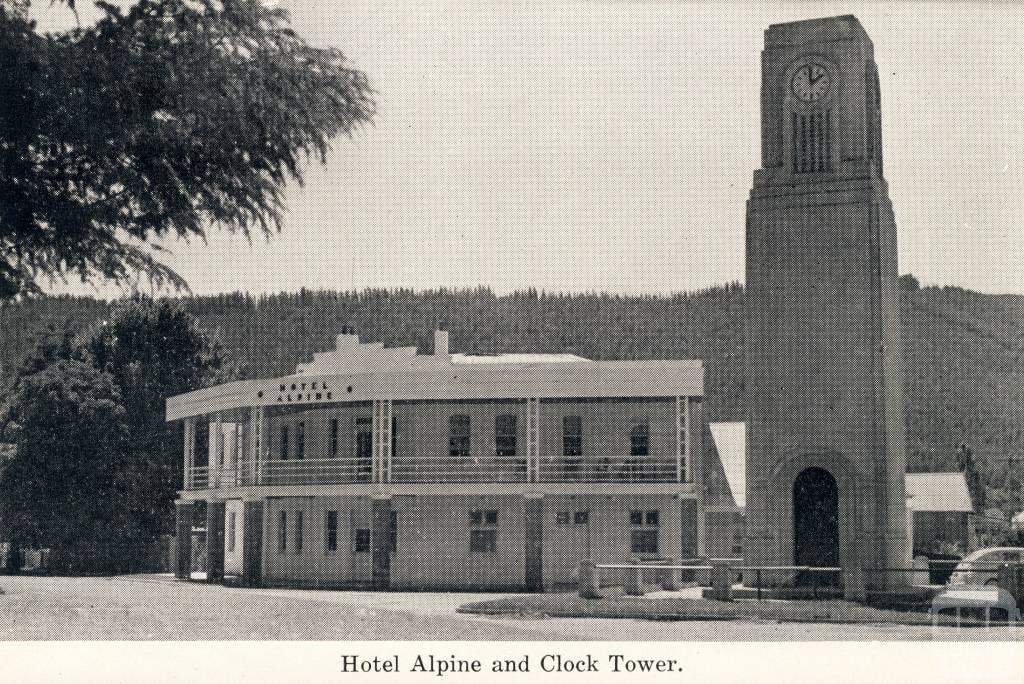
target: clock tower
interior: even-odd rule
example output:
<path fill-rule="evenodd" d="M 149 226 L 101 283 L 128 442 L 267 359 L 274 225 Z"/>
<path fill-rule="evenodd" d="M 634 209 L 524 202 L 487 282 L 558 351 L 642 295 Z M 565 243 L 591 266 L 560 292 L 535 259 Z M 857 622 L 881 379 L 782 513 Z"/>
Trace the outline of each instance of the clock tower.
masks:
<path fill-rule="evenodd" d="M 901 380 L 901 331 L 895 222 L 883 174 L 878 73 L 871 41 L 855 16 L 845 16 L 774 25 L 767 30 L 762 58 L 762 168 L 756 171 L 747 209 L 746 293 L 747 489 L 746 564 L 767 566 L 905 567 L 909 559 L 906 503 L 904 490 L 905 454 Z M 869 572 L 863 576 L 869 589 L 897 585 L 907 579 Z M 800 574 L 780 573 L 771 583 L 784 584 L 806 581 Z"/>

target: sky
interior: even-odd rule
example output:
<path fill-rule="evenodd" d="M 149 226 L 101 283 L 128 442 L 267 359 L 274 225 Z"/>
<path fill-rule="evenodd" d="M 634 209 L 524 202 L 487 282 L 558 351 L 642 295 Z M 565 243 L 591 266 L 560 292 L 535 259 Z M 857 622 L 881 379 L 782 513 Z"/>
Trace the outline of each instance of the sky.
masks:
<path fill-rule="evenodd" d="M 1024 6 L 1011 3 L 725 3 L 559 1 L 527 2 L 281 0 L 299 34 L 312 44 L 337 46 L 371 79 L 379 110 L 374 124 L 337 141 L 325 167 L 309 166 L 304 187 L 290 186 L 284 231 L 250 245 L 242 237 L 217 233 L 205 244 L 168 243 L 167 263 L 183 275 L 197 294 L 242 290 L 255 294 L 300 289 L 425 288 L 490 286 L 499 293 L 529 287 L 550 291 L 605 291 L 636 294 L 687 291 L 743 279 L 745 202 L 759 158 L 760 53 L 764 29 L 771 23 L 855 13 L 873 40 L 881 76 L 885 170 L 896 215 L 901 273 L 912 272 L 925 284 L 956 285 L 985 292 L 1024 294 L 1024 240 L 1020 220 L 1024 181 Z M 74 21 L 65 8 L 37 0 L 34 13 L 43 28 L 60 28 Z M 76 286 L 51 289 L 107 297 L 117 290 Z M 93 12 L 79 0 L 83 24 Z"/>

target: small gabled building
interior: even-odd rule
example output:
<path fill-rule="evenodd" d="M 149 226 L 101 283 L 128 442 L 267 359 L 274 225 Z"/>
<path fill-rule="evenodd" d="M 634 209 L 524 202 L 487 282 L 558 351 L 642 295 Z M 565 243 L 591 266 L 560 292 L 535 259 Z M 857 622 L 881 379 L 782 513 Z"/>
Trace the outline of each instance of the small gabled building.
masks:
<path fill-rule="evenodd" d="M 974 520 L 974 507 L 964 472 L 937 472 L 933 473 L 907 473 L 906 480 L 907 507 L 912 516 L 912 544 L 914 555 L 951 552 L 963 554 L 977 547 Z"/>

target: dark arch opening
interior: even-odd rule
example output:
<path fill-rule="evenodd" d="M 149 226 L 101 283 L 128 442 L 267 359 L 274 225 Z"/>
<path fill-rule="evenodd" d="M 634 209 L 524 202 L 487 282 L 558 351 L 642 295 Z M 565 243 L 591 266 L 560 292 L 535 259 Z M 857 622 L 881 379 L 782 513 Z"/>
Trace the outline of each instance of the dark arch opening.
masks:
<path fill-rule="evenodd" d="M 794 565 L 817 567 L 837 567 L 839 563 L 838 489 L 835 478 L 828 471 L 821 468 L 813 467 L 803 470 L 797 477 L 793 486 L 794 536 Z M 812 578 L 808 572 L 797 579 L 800 584 L 810 584 L 812 580 L 820 585 L 835 584 L 838 579 L 837 573 L 816 573 L 818 577 Z"/>

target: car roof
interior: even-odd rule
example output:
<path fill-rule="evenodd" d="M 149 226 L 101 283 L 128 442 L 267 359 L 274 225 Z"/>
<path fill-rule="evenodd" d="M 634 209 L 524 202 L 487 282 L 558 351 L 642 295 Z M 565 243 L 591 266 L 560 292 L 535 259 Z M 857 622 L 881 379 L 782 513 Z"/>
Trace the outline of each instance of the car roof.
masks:
<path fill-rule="evenodd" d="M 1024 551 L 1024 547 L 989 547 L 987 548 L 979 549 L 973 552 L 964 558 L 964 560 L 974 560 L 985 555 L 992 553 L 1010 551 Z"/>

